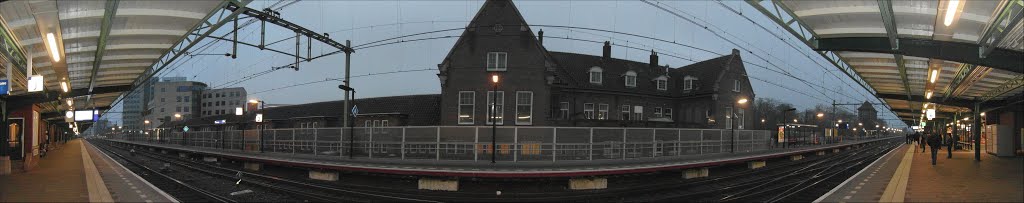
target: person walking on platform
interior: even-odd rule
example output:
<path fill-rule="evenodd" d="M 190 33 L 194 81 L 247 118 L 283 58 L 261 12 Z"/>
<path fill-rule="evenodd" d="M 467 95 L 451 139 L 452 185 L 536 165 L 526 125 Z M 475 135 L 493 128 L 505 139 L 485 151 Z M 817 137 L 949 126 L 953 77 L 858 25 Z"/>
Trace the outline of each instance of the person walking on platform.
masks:
<path fill-rule="evenodd" d="M 951 134 L 947 134 L 946 139 L 947 148 L 948 156 L 947 154 L 947 159 L 951 159 L 952 157 L 952 152 L 953 148 L 957 141 L 957 138 Z"/>
<path fill-rule="evenodd" d="M 931 147 L 931 153 L 932 165 L 936 165 L 937 154 L 941 147 L 942 142 L 939 134 L 929 134 L 927 140 L 928 145 Z"/>
<path fill-rule="evenodd" d="M 927 139 L 928 139 L 929 135 L 932 135 L 929 133 L 927 133 L 920 136 L 919 135 L 918 145 L 920 146 L 921 150 L 922 153 L 926 152 Z"/>

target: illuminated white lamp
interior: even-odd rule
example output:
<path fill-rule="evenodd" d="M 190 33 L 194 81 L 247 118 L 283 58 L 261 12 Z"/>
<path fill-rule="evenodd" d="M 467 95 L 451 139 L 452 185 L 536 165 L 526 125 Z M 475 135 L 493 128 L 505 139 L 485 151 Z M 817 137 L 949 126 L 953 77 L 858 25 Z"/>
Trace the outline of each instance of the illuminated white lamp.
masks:
<path fill-rule="evenodd" d="M 938 75 L 938 70 L 932 70 L 932 73 L 930 79 L 930 83 L 935 83 L 937 79 Z"/>
<path fill-rule="evenodd" d="M 945 15 L 944 20 L 943 22 L 945 26 L 950 26 L 952 23 L 959 5 L 959 0 L 949 0 Z"/>
<path fill-rule="evenodd" d="M 241 107 L 236 107 L 235 110 L 235 115 L 243 115 L 244 111 L 243 113 L 243 108 Z"/>
<path fill-rule="evenodd" d="M 51 56 L 54 62 L 59 62 L 60 60 L 59 50 L 57 47 L 57 42 L 53 33 L 47 33 L 46 36 L 47 40 L 47 44 L 49 48 Z"/>

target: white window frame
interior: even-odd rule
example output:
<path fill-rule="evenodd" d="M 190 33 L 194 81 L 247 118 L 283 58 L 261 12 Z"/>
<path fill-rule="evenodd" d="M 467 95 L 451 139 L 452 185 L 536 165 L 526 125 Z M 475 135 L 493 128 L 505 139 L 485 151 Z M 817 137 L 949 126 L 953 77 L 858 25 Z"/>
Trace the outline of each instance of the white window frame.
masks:
<path fill-rule="evenodd" d="M 533 96 L 534 96 L 532 91 L 517 91 L 516 94 L 516 122 L 515 120 L 516 125 L 532 125 L 533 105 Z M 525 114 L 527 114 L 527 119 L 523 120 L 521 114 L 525 113 L 521 111 L 521 107 L 525 107 L 529 109 Z M 519 103 L 524 101 L 522 97 L 526 97 L 524 96 L 528 95 L 527 103 Z"/>
<path fill-rule="evenodd" d="M 741 130 L 745 128 L 745 124 L 744 120 L 745 114 L 744 110 L 742 109 L 737 108 L 736 115 L 737 125 L 737 129 L 741 129 Z"/>
<path fill-rule="evenodd" d="M 609 118 L 608 113 L 609 115 L 609 104 L 601 103 L 598 106 L 597 120 L 608 120 Z"/>
<path fill-rule="evenodd" d="M 660 117 L 664 116 L 662 114 L 662 108 L 660 107 L 654 107 L 654 111 L 653 113 L 654 117 Z"/>
<path fill-rule="evenodd" d="M 567 102 L 560 102 L 559 105 L 559 113 L 562 115 L 559 115 L 562 120 L 568 120 L 569 116 L 569 103 Z"/>
<path fill-rule="evenodd" d="M 584 115 L 585 119 L 595 119 L 595 111 L 596 107 L 594 103 L 584 103 Z"/>
<path fill-rule="evenodd" d="M 507 71 L 507 56 L 508 56 L 507 52 L 488 52 L 486 59 L 486 71 Z"/>
<path fill-rule="evenodd" d="M 725 107 L 725 120 L 726 128 L 724 129 L 733 129 L 732 120 L 733 109 L 730 107 Z"/>
<path fill-rule="evenodd" d="M 620 109 L 620 120 L 629 120 L 629 119 L 631 112 L 631 106 L 629 105 L 622 105 Z"/>
<path fill-rule="evenodd" d="M 673 117 L 673 109 L 671 108 L 665 108 L 663 114 L 663 116 L 670 119 L 670 120 L 674 120 Z"/>
<path fill-rule="evenodd" d="M 687 91 L 693 89 L 693 84 L 696 79 L 696 78 L 690 76 L 686 76 L 685 78 L 684 76 L 684 81 L 683 90 Z"/>
<path fill-rule="evenodd" d="M 637 86 L 636 82 L 637 76 L 636 72 L 632 71 L 627 71 L 624 75 L 624 82 L 626 87 L 635 87 Z"/>
<path fill-rule="evenodd" d="M 735 79 L 734 82 L 733 91 L 736 92 L 740 92 L 740 83 L 739 79 Z"/>
<path fill-rule="evenodd" d="M 589 71 L 589 79 L 590 83 L 595 84 L 602 84 L 603 80 L 603 69 L 600 67 L 594 66 L 596 67 L 592 67 Z M 596 78 L 595 76 L 596 73 Z"/>
<path fill-rule="evenodd" d="M 504 91 L 497 91 L 497 94 L 493 91 L 487 91 L 486 102 L 486 110 L 485 114 L 486 118 L 485 123 L 489 125 L 496 122 L 496 125 L 503 125 L 504 115 Z M 496 95 L 495 94 L 499 96 L 495 102 L 498 104 L 494 105 L 492 103 L 492 95 Z M 495 108 L 494 111 L 496 114 L 495 116 L 497 121 L 493 122 L 491 113 L 493 108 Z"/>
<path fill-rule="evenodd" d="M 668 86 L 668 79 L 667 77 L 663 75 L 656 78 L 655 81 L 657 90 L 661 90 L 663 91 L 667 90 Z"/>
<path fill-rule="evenodd" d="M 474 124 L 475 120 L 475 91 L 460 91 L 458 97 L 458 106 L 457 123 L 461 125 L 470 125 Z M 465 106 L 469 106 L 469 112 L 463 112 Z M 464 100 L 468 98 L 468 101 L 464 101 Z"/>
<path fill-rule="evenodd" d="M 381 127 L 388 127 L 389 125 L 389 121 L 387 120 L 381 120 Z"/>
<path fill-rule="evenodd" d="M 642 121 L 644 116 L 643 113 L 643 106 L 642 106 L 636 105 L 638 106 L 633 106 L 633 114 L 634 120 L 641 121 Z"/>

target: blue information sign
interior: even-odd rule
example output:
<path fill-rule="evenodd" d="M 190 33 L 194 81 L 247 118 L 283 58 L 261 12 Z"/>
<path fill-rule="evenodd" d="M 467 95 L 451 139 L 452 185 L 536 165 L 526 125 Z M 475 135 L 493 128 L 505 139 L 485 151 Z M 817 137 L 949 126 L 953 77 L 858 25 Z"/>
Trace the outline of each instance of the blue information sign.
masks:
<path fill-rule="evenodd" d="M 7 95 L 9 91 L 9 84 L 8 80 L 0 80 L 0 95 Z"/>

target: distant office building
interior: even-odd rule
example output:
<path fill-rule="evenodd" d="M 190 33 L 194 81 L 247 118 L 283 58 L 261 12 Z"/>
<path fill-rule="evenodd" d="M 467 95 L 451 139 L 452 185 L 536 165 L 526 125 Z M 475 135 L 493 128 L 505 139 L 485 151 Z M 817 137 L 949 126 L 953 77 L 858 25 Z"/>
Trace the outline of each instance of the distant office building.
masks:
<path fill-rule="evenodd" d="M 149 113 L 143 118 L 150 121 L 149 127 L 160 126 L 162 123 L 176 119 L 175 115 L 181 115 L 181 118 L 198 117 L 198 115 L 201 92 L 208 87 L 204 83 L 189 81 L 161 81 L 152 84 L 153 98 L 148 103 L 146 112 Z"/>
<path fill-rule="evenodd" d="M 228 114 L 233 115 L 235 114 L 235 109 L 239 107 L 245 107 L 247 100 L 247 94 L 245 89 L 241 87 L 235 87 L 231 88 L 211 89 L 202 90 L 201 105 L 201 116 L 222 115 Z"/>
<path fill-rule="evenodd" d="M 144 107 L 143 106 L 143 91 L 136 91 L 130 93 L 124 100 L 123 104 L 122 117 L 123 124 L 126 129 L 134 131 L 137 130 L 144 130 L 143 115 L 142 115 Z"/>
<path fill-rule="evenodd" d="M 875 110 L 871 103 L 865 101 L 858 109 L 858 115 L 860 124 L 863 124 L 863 128 L 866 130 L 874 130 L 876 129 L 875 125 L 881 125 L 882 123 L 878 121 L 877 114 L 877 110 Z"/>

